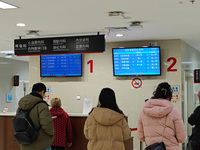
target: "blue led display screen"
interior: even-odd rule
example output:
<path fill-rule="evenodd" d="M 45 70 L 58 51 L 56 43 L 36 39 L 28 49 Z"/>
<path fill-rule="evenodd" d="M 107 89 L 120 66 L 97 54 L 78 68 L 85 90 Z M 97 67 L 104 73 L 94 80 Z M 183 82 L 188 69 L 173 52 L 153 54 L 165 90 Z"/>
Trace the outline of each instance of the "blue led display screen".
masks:
<path fill-rule="evenodd" d="M 43 77 L 49 77 L 66 76 L 82 76 L 82 55 L 80 54 L 66 54 L 62 55 L 42 55 L 40 58 L 41 63 L 40 64 L 40 76 Z"/>
<path fill-rule="evenodd" d="M 113 66 L 114 76 L 138 76 L 147 75 L 145 76 L 152 75 L 161 75 L 161 71 L 160 54 L 160 47 L 142 47 L 138 48 L 113 48 Z"/>

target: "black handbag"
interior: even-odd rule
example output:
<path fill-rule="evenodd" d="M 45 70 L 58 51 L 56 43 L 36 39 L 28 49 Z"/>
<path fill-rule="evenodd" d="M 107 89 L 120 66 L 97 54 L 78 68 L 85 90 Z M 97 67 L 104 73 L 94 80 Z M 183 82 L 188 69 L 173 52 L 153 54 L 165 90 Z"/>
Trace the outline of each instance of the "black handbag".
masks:
<path fill-rule="evenodd" d="M 145 150 L 166 150 L 166 147 L 164 143 L 162 142 L 158 143 L 156 143 L 152 144 L 145 148 Z"/>
<path fill-rule="evenodd" d="M 165 146 L 164 142 L 157 142 L 157 143 L 152 144 L 146 147 L 145 150 L 166 150 L 166 146 Z M 166 125 L 167 116 L 166 115 L 164 127 L 162 135 L 162 141 L 163 141 L 163 138 Z"/>

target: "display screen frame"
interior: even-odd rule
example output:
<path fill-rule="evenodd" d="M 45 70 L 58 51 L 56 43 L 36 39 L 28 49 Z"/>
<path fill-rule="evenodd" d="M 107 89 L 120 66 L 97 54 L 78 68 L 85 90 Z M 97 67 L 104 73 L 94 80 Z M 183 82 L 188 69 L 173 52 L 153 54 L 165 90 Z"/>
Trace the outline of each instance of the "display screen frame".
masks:
<path fill-rule="evenodd" d="M 82 73 L 83 72 L 82 61 L 83 61 L 82 58 L 83 57 L 82 54 L 56 54 L 52 55 L 40 55 L 40 77 L 82 77 L 83 74 Z M 42 63 L 41 65 L 42 61 L 41 63 L 41 57 L 45 56 L 43 57 L 47 56 L 45 57 L 49 56 L 52 57 L 50 56 L 54 57 L 52 56 L 58 56 L 56 55 L 60 56 L 64 55 L 62 56 L 67 55 L 80 55 L 81 61 L 80 60 L 81 64 L 81 67 L 80 65 L 81 69 L 81 73 L 80 75 L 42 75 Z"/>
<path fill-rule="evenodd" d="M 130 47 L 116 48 L 112 48 L 112 54 L 113 70 L 113 75 L 116 76 L 160 76 L 162 75 L 161 70 L 162 69 L 161 64 L 161 50 L 159 46 L 155 46 L 153 47 Z M 160 66 L 159 71 L 159 73 L 157 74 L 152 74 L 148 73 L 150 74 L 144 74 L 140 73 L 136 74 L 138 73 L 134 74 L 129 73 L 125 74 L 117 74 L 116 71 L 115 61 L 114 54 L 115 50 L 124 50 L 125 52 L 125 49 L 146 49 L 148 48 L 152 48 L 150 49 L 155 48 L 157 48 L 159 51 L 159 68 Z"/>

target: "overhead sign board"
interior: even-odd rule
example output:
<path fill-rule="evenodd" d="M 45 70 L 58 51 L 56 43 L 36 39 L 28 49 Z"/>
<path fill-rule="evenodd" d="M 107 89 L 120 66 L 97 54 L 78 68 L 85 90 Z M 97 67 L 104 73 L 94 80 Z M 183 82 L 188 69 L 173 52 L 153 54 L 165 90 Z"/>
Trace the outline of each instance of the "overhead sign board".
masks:
<path fill-rule="evenodd" d="M 200 83 L 200 69 L 195 69 L 194 72 L 194 83 Z"/>
<path fill-rule="evenodd" d="M 14 41 L 14 45 L 15 55 L 23 56 L 24 55 L 35 55 L 50 54 L 79 53 L 86 53 L 99 52 L 103 52 L 105 49 L 105 36 L 103 35 L 92 35 L 88 36 L 83 36 L 63 37 L 44 38 L 26 39 L 15 39 Z"/>

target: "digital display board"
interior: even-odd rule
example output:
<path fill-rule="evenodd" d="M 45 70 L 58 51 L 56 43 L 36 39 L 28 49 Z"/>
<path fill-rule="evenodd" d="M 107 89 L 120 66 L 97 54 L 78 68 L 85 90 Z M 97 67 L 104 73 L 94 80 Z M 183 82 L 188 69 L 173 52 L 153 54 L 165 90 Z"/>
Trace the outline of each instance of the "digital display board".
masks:
<path fill-rule="evenodd" d="M 112 49 L 113 61 L 113 68 L 114 76 L 140 76 L 157 75 L 161 75 L 161 65 L 160 60 L 161 62 L 160 53 L 160 47 L 137 47 L 133 48 L 114 48 Z"/>
<path fill-rule="evenodd" d="M 49 77 L 74 76 L 82 76 L 82 55 L 80 54 L 65 54 L 61 55 L 44 55 L 40 56 L 40 76 L 43 77 Z"/>

